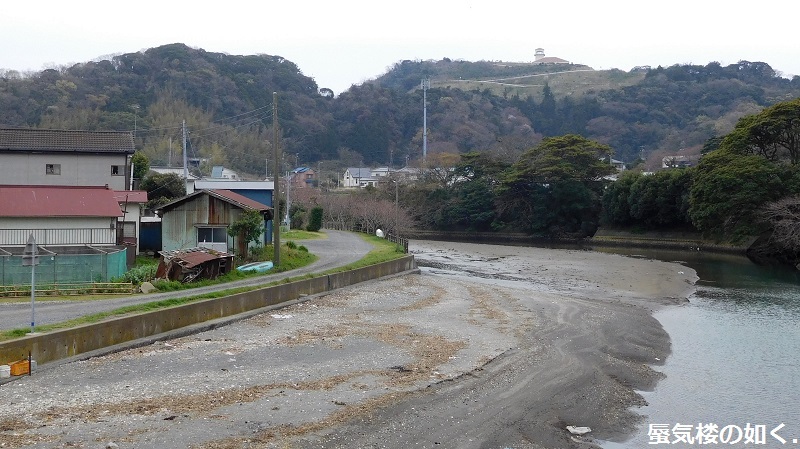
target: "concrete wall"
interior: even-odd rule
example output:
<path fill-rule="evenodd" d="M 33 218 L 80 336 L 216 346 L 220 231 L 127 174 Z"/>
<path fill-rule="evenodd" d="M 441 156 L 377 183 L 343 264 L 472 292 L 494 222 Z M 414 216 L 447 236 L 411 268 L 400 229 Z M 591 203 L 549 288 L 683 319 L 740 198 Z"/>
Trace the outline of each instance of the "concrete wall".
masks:
<path fill-rule="evenodd" d="M 416 268 L 413 255 L 354 270 L 297 281 L 219 298 L 199 301 L 166 309 L 111 319 L 103 322 L 38 335 L 28 336 L 0 343 L 0 364 L 5 364 L 28 357 L 28 352 L 40 364 L 47 363 L 170 331 L 211 320 L 230 316 L 294 300 L 302 296 L 322 293 L 361 282 L 411 270 Z"/>

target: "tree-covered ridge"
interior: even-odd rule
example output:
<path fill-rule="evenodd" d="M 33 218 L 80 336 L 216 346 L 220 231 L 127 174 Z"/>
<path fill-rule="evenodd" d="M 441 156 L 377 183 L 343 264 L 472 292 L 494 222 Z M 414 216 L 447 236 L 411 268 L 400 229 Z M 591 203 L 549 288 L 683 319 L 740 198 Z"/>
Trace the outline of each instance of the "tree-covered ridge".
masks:
<path fill-rule="evenodd" d="M 182 120 L 188 125 L 188 155 L 207 159 L 211 165 L 225 165 L 252 177 L 271 171 L 266 161 L 271 153 L 272 93 L 277 92 L 281 147 L 305 165 L 323 161 L 337 170 L 347 164 L 399 166 L 422 158 L 422 94 L 419 80 L 429 77 L 433 80 L 427 96 L 428 154 L 490 152 L 511 161 L 546 137 L 575 134 L 612 147 L 615 159 L 631 162 L 651 154 L 673 154 L 681 148 L 699 148 L 711 139 L 729 133 L 740 118 L 778 102 L 800 96 L 800 77 L 790 80 L 780 77 L 765 63 L 742 62 L 724 67 L 714 62 L 705 66 L 685 65 L 624 73 L 619 71 L 591 73 L 597 83 L 574 92 L 562 90 L 557 81 L 570 72 L 590 73 L 585 65 L 537 66 L 480 61 L 403 61 L 372 82 L 353 87 L 333 97 L 293 63 L 279 56 L 262 55 L 240 56 L 209 52 L 175 43 L 143 51 L 23 76 L 13 71 L 0 72 L 0 125 L 62 129 L 111 130 L 136 130 L 136 146 L 156 165 L 180 161 Z M 512 77 L 513 83 L 539 86 L 533 96 L 502 88 L 461 88 L 462 83 L 437 84 L 436 79 L 500 79 Z"/>

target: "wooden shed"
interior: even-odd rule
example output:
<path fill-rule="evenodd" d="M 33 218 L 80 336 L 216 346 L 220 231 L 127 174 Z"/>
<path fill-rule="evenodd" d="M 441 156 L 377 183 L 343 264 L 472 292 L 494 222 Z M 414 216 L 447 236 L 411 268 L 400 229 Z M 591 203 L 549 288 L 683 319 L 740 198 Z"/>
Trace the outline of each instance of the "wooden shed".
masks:
<path fill-rule="evenodd" d="M 228 227 L 238 219 L 244 210 L 257 210 L 267 220 L 272 219 L 272 208 L 229 190 L 215 189 L 203 189 L 164 205 L 156 211 L 162 221 L 162 251 L 173 251 L 186 248 L 201 247 L 209 248 L 222 252 L 231 252 L 235 240 L 228 235 Z M 238 252 L 243 252 L 247 249 L 244 245 L 243 238 L 238 238 L 236 244 Z"/>

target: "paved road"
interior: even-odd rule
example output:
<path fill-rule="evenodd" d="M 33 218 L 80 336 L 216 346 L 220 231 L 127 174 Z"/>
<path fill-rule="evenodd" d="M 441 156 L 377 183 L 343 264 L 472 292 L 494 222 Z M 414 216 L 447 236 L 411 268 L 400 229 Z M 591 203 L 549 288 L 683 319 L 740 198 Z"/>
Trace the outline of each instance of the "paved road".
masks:
<path fill-rule="evenodd" d="M 95 313 L 113 310 L 121 307 L 160 300 L 190 296 L 236 287 L 266 284 L 283 278 L 324 271 L 357 261 L 373 249 L 372 245 L 366 242 L 357 234 L 348 232 L 327 230 L 328 239 L 304 240 L 300 243 L 307 247 L 309 251 L 319 257 L 317 261 L 305 267 L 286 272 L 250 278 L 234 282 L 182 291 L 129 296 L 105 300 L 67 301 L 37 301 L 35 307 L 36 325 L 52 324 Z M 30 302 L 0 304 L 0 330 L 7 330 L 29 326 L 31 318 Z"/>

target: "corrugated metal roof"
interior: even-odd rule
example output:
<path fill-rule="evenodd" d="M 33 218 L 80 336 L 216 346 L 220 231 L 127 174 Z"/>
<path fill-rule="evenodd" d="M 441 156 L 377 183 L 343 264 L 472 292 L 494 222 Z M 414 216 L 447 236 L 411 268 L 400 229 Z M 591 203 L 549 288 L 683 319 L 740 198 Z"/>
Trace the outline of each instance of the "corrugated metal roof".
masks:
<path fill-rule="evenodd" d="M 25 151 L 58 152 L 114 153 L 133 154 L 135 150 L 132 132 L 108 131 L 90 131 L 58 130 L 19 128 L 0 128 L 0 151 Z"/>
<path fill-rule="evenodd" d="M 203 252 L 189 252 L 179 255 L 172 259 L 175 261 L 182 261 L 183 263 L 178 262 L 187 268 L 192 268 L 201 264 L 208 261 L 220 258 L 226 257 L 224 256 L 215 255 Z"/>
<path fill-rule="evenodd" d="M 271 209 L 271 208 L 261 203 L 229 190 L 221 189 L 208 190 L 208 192 L 214 195 L 228 200 L 242 207 L 253 209 L 263 212 Z"/>
<path fill-rule="evenodd" d="M 113 190 L 103 187 L 55 186 L 0 186 L 0 217 L 118 217 L 123 215 Z"/>
<path fill-rule="evenodd" d="M 147 203 L 148 199 L 147 195 L 147 191 L 142 191 L 137 190 L 133 191 L 114 191 L 115 197 L 118 203 L 122 203 L 126 202 L 131 203 Z"/>
<path fill-rule="evenodd" d="M 347 169 L 353 178 L 369 178 L 371 175 L 371 169 L 367 167 L 351 167 Z"/>
<path fill-rule="evenodd" d="M 148 169 L 152 172 L 162 174 L 166 174 L 173 173 L 178 175 L 179 177 L 183 178 L 184 174 L 184 170 L 183 167 L 156 167 L 152 166 Z M 195 180 L 199 178 L 191 173 L 191 172 L 187 170 L 187 180 Z"/>
<path fill-rule="evenodd" d="M 174 261 L 187 268 L 192 268 L 205 262 L 216 259 L 229 258 L 234 256 L 231 254 L 207 248 L 199 247 L 192 248 L 170 251 L 162 251 L 158 253 L 168 261 Z"/>
<path fill-rule="evenodd" d="M 221 189 L 204 189 L 193 192 L 193 193 L 163 205 L 157 210 L 164 211 L 168 211 L 179 205 L 200 195 L 209 195 L 222 200 L 243 209 L 253 209 L 262 212 L 271 210 L 270 207 L 229 190 Z"/>

